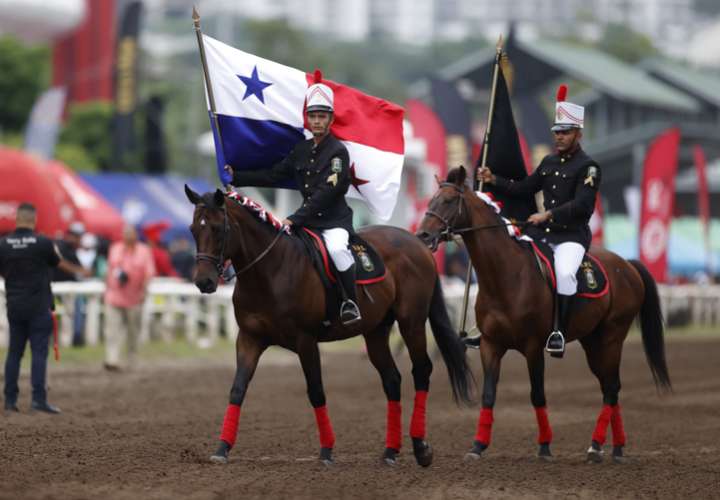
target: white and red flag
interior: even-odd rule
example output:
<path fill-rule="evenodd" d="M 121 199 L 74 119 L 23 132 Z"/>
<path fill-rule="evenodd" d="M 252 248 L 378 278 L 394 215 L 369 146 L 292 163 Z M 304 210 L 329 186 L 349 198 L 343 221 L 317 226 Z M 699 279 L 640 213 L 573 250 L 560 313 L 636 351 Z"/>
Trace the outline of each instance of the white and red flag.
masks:
<path fill-rule="evenodd" d="M 231 181 L 222 168 L 226 163 L 237 169 L 256 169 L 269 168 L 286 156 L 299 141 L 311 136 L 304 126 L 304 101 L 307 88 L 315 82 L 313 75 L 240 51 L 203 34 L 206 56 L 220 130 L 220 138 L 214 129 L 218 172 L 225 185 Z M 398 196 L 404 158 L 403 109 L 393 103 L 368 95 L 348 86 L 323 79 L 322 83 L 333 89 L 335 118 L 331 131 L 348 149 L 351 165 L 352 186 L 347 196 L 364 200 L 372 212 L 383 220 L 390 219 Z"/>
<path fill-rule="evenodd" d="M 667 253 L 669 238 L 669 233 L 675 197 L 675 179 L 678 163 L 678 152 L 680 137 L 679 128 L 671 128 L 666 131 L 656 138 L 650 146 L 646 155 L 644 166 L 641 193 L 642 200 L 641 207 L 639 242 L 639 258 L 658 282 L 667 282 L 668 277 Z"/>

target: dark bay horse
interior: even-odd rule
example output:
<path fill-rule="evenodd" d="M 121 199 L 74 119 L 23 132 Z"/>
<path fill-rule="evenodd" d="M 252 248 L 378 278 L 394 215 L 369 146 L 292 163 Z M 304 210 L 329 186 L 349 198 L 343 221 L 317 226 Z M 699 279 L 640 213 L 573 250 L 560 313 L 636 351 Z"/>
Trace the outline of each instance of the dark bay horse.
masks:
<path fill-rule="evenodd" d="M 416 392 L 410 430 L 415 458 L 420 465 L 429 466 L 432 460 L 432 449 L 425 440 L 426 403 L 432 364 L 427 352 L 425 327 L 427 318 L 447 368 L 456 402 L 471 402 L 473 379 L 466 362 L 464 345 L 451 326 L 432 254 L 428 248 L 412 234 L 398 228 L 378 226 L 359 232 L 383 258 L 387 274 L 383 281 L 367 285 L 366 292 L 358 295 L 363 320 L 349 327 L 342 326 L 336 319 L 328 328 L 321 327 L 325 316 L 325 293 L 322 282 L 299 240 L 280 231 L 219 190 L 201 196 L 185 186 L 186 195 L 195 208 L 191 230 L 197 245 L 197 265 L 194 281 L 203 294 L 215 292 L 224 261 L 229 258 L 238 273 L 233 295 L 234 312 L 239 328 L 236 343 L 236 370 L 217 450 L 210 460 L 224 463 L 235 442 L 241 406 L 261 355 L 268 346 L 277 345 L 298 353 L 306 380 L 308 396 L 315 413 L 321 449 L 320 460 L 330 465 L 335 438 L 326 407 L 318 343 L 345 339 L 363 334 L 370 360 L 379 373 L 387 399 L 387 434 L 383 460 L 390 465 L 395 464 L 402 440 L 401 397 L 401 377 L 389 349 L 388 338 L 391 327 L 396 320 L 412 361 L 412 373 Z"/>
<path fill-rule="evenodd" d="M 494 404 L 502 357 L 509 348 L 519 351 L 526 357 L 531 387 L 531 401 L 535 409 L 538 426 L 539 457 L 550 459 L 552 432 L 547 415 L 544 385 L 544 343 L 552 327 L 554 294 L 541 273 L 532 252 L 509 237 L 506 225 L 493 208 L 482 200 L 465 184 L 466 170 L 461 167 L 452 170 L 432 199 L 417 234 L 434 250 L 442 239 L 449 239 L 455 234 L 461 234 L 478 277 L 478 293 L 475 305 L 476 323 L 482 333 L 480 351 L 484 374 L 482 402 L 475 439 L 467 458 L 479 458 L 490 443 Z M 657 389 L 671 389 L 664 353 L 663 326 L 656 284 L 646 268 L 638 261 L 628 261 L 609 251 L 594 246 L 590 251 L 605 267 L 610 283 L 609 293 L 582 305 L 571 317 L 566 337 L 567 341 L 580 340 L 592 373 L 598 378 L 603 396 L 603 406 L 598 418 L 588 453 L 589 461 L 600 461 L 608 427 L 612 423 L 614 461 L 622 462 L 625 436 L 618 398 L 620 387 L 619 369 L 623 344 L 633 320 L 639 315 L 643 345 Z"/>

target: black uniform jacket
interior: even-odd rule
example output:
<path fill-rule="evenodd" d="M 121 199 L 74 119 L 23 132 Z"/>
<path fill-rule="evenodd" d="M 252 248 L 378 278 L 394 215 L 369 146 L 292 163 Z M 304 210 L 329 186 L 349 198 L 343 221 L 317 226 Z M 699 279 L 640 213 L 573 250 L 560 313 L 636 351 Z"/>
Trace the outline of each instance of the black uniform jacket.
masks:
<path fill-rule="evenodd" d="M 270 169 L 249 171 L 234 169 L 232 185 L 240 186 L 274 187 L 280 182 L 294 179 L 303 197 L 303 204 L 296 212 L 288 217 L 294 225 L 320 229 L 343 228 L 353 233 L 352 223 L 353 211 L 346 203 L 345 197 L 351 182 L 348 151 L 342 143 L 329 133 L 317 146 L 312 139 L 299 142 L 289 155 Z"/>
<path fill-rule="evenodd" d="M 0 238 L 0 272 L 5 280 L 8 315 L 30 315 L 50 310 L 52 302 L 52 298 L 50 286 L 51 268 L 59 264 L 60 258 L 51 240 L 28 229 L 21 228 L 10 234 Z"/>
<path fill-rule="evenodd" d="M 560 155 L 556 154 L 546 156 L 534 172 L 526 178 L 519 181 L 513 181 L 497 176 L 495 185 L 499 190 L 511 195 L 533 195 L 539 191 L 543 192 L 545 209 L 552 212 L 552 221 L 540 226 L 530 226 L 525 230 L 534 239 L 545 239 L 548 243 L 578 242 L 588 250 L 592 237 L 588 222 L 594 210 L 596 197 L 601 179 L 600 167 L 579 147 L 574 153 Z"/>

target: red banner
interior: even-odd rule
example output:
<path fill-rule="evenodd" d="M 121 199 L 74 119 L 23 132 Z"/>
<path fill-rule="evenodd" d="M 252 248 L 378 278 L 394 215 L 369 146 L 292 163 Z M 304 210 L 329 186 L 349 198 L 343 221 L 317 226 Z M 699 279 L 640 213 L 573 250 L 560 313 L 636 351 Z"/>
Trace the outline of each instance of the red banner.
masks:
<path fill-rule="evenodd" d="M 641 191 L 642 196 L 639 241 L 639 251 L 640 259 L 650 272 L 657 282 L 667 282 L 668 278 L 667 253 L 670 226 L 675 194 L 675 179 L 678 163 L 678 152 L 680 137 L 679 128 L 671 128 L 660 135 L 650 146 L 646 155 L 643 172 Z"/>
<path fill-rule="evenodd" d="M 710 221 L 709 193 L 707 180 L 706 167 L 706 159 L 703 150 L 699 145 L 695 145 L 693 149 L 693 155 L 696 168 L 698 184 L 698 212 L 702 227 L 705 247 L 708 260 L 708 268 L 711 260 L 710 252 L 709 225 Z"/>

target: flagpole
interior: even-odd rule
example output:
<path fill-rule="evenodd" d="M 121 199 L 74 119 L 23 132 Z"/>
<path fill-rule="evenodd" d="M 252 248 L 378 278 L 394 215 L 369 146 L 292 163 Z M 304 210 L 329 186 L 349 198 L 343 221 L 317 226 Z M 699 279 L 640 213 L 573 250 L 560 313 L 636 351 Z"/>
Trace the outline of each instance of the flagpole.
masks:
<path fill-rule="evenodd" d="M 223 153 L 224 158 L 224 150 L 222 137 L 216 111 L 214 96 L 206 56 L 200 23 L 200 16 L 195 6 L 193 6 L 192 15 L 194 29 L 197 38 L 201 62 L 203 68 L 205 88 L 207 92 L 211 116 L 220 144 L 220 149 Z M 226 190 L 231 190 L 230 184 L 225 185 Z"/>
<path fill-rule="evenodd" d="M 492 82 L 489 106 L 485 132 L 480 166 L 485 168 L 488 154 L 490 132 L 494 110 L 500 61 L 502 54 L 503 40 L 500 34 L 496 47 L 495 62 L 494 62 Z M 472 263 L 469 261 L 466 277 L 466 284 L 463 297 L 462 316 L 460 335 L 461 339 L 467 337 L 468 333 L 465 331 L 467 319 L 467 312 L 469 297 L 470 282 L 472 273 Z M 478 169 L 476 166 L 473 177 L 473 185 L 475 191 L 482 191 L 483 183 L 477 179 L 477 173 Z"/>

